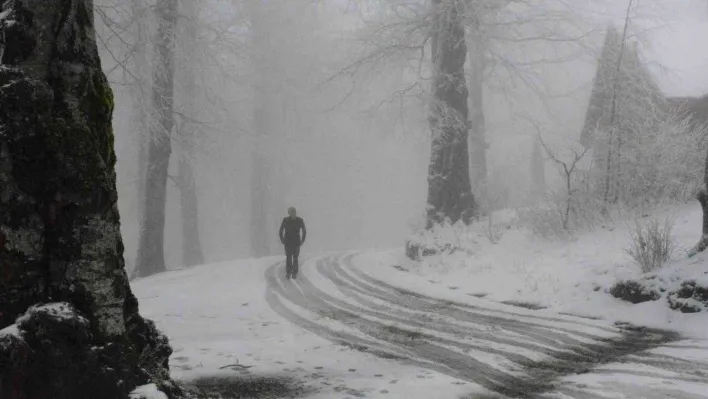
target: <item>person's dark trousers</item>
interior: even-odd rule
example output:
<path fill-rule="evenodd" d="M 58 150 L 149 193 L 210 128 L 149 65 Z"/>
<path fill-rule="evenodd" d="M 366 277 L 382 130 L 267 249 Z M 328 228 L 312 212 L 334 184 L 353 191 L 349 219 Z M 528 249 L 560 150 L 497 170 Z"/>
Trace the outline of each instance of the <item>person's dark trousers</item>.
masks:
<path fill-rule="evenodd" d="M 299 245 L 291 244 L 285 244 L 286 260 L 286 275 L 289 279 L 291 277 L 296 278 L 299 270 L 298 257 L 299 257 L 300 247 Z"/>

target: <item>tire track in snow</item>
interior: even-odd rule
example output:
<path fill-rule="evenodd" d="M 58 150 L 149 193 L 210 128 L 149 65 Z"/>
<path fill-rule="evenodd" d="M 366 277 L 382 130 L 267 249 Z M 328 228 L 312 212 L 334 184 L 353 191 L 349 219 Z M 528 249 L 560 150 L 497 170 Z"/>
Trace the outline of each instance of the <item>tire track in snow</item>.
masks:
<path fill-rule="evenodd" d="M 268 303 L 284 318 L 318 335 L 337 343 L 343 343 L 379 356 L 430 369 L 471 382 L 508 397 L 523 398 L 535 397 L 556 387 L 558 378 L 566 375 L 586 372 L 599 365 L 615 362 L 625 357 L 676 339 L 675 335 L 654 330 L 617 328 L 579 318 L 529 315 L 436 299 L 398 288 L 369 276 L 352 266 L 353 254 L 336 257 L 330 256 L 303 262 L 302 271 L 297 280 L 285 280 L 281 261 L 266 270 Z M 297 308 L 336 319 L 347 332 L 336 331 L 315 317 L 306 317 L 290 308 Z M 326 292 L 306 277 L 315 274 L 337 288 L 335 292 Z M 522 354 L 525 350 L 543 355 L 541 361 Z M 584 391 L 580 397 L 593 396 Z M 558 387 L 567 394 L 569 390 Z"/>

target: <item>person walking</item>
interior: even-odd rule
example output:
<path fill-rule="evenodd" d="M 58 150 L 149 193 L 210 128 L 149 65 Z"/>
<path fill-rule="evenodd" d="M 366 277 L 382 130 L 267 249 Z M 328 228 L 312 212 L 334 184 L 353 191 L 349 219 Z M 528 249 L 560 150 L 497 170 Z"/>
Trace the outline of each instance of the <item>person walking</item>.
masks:
<path fill-rule="evenodd" d="M 297 216 L 296 210 L 293 206 L 288 209 L 288 217 L 283 218 L 279 231 L 279 236 L 281 241 L 285 248 L 286 258 L 286 275 L 287 279 L 296 278 L 299 270 L 298 260 L 300 248 L 304 243 L 306 238 L 306 229 L 303 219 Z M 302 235 L 299 234 L 302 230 Z"/>

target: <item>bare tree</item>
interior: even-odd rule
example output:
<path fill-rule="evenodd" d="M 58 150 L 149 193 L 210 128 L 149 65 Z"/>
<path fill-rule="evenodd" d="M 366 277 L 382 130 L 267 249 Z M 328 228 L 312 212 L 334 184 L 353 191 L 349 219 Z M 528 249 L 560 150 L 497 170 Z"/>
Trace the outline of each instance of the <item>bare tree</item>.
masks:
<path fill-rule="evenodd" d="M 360 40 L 363 49 L 337 76 L 356 77 L 376 75 L 383 68 L 391 68 L 392 64 L 404 71 L 416 71 L 419 82 L 407 82 L 407 86 L 396 90 L 392 97 L 396 98 L 417 93 L 420 83 L 430 79 L 433 88 L 429 103 L 434 142 L 429 173 L 428 218 L 434 221 L 448 217 L 453 221 L 467 219 L 477 211 L 474 196 L 465 194 L 467 185 L 471 186 L 471 192 L 482 192 L 481 184 L 486 175 L 486 148 L 484 110 L 484 90 L 505 90 L 506 81 L 510 85 L 525 84 L 543 99 L 545 94 L 536 82 L 535 69 L 539 65 L 569 61 L 586 54 L 588 50 L 583 43 L 591 31 L 572 19 L 563 4 L 548 5 L 513 1 L 466 1 L 414 2 L 399 0 L 382 2 L 359 0 L 358 4 L 370 5 Z M 429 43 L 435 41 L 435 33 L 439 26 L 444 26 L 451 31 L 458 29 L 467 30 L 466 39 L 451 38 L 453 51 L 440 58 L 445 58 L 452 54 L 456 57 L 472 48 L 463 83 L 452 70 L 438 71 L 436 50 L 428 53 Z M 457 106 L 451 107 L 447 98 L 441 103 L 437 87 L 441 83 L 469 92 L 464 113 L 458 113 Z M 551 43 L 556 50 L 556 56 L 536 55 L 533 51 L 523 52 L 522 48 Z M 456 154 L 458 134 L 464 134 L 468 153 L 463 157 Z M 440 17 L 447 10 L 457 10 L 452 22 L 439 25 Z M 466 168 L 465 177 L 459 170 L 447 177 L 441 169 L 453 164 L 458 168 Z M 458 132 L 439 135 L 442 124 Z M 511 57 L 511 53 L 522 54 L 520 58 Z M 456 190 L 448 185 L 460 185 Z M 562 52 L 558 49 L 562 44 L 565 48 Z"/>
<path fill-rule="evenodd" d="M 273 100 L 271 90 L 273 85 L 268 81 L 273 76 L 267 72 L 272 66 L 269 59 L 269 34 L 267 10 L 262 2 L 248 2 L 248 9 L 251 21 L 251 31 L 253 68 L 256 75 L 255 79 L 253 124 L 255 132 L 253 139 L 253 148 L 250 184 L 251 205 L 250 220 L 251 255 L 255 257 L 270 255 L 269 238 L 272 233 L 268 221 L 271 217 L 268 203 L 273 194 L 271 164 L 269 157 L 269 150 L 270 138 L 274 133 Z"/>
<path fill-rule="evenodd" d="M 472 192 L 469 173 L 468 130 L 468 91 L 466 83 L 464 66 L 467 54 L 463 19 L 465 15 L 465 2 L 461 0 L 433 0 L 432 7 L 433 17 L 431 39 L 432 68 L 433 72 L 431 91 L 433 97 L 431 101 L 429 121 L 432 133 L 431 157 L 428 176 L 428 226 L 448 220 L 452 223 L 459 221 L 470 223 L 474 214 L 476 206 Z"/>
<path fill-rule="evenodd" d="M 130 73 L 135 80 L 130 84 L 133 103 L 135 141 L 138 147 L 138 173 L 137 184 L 138 222 L 141 226 L 145 220 L 146 192 L 146 180 L 148 165 L 148 143 L 150 119 L 148 90 L 150 86 L 149 67 L 149 33 L 147 16 L 149 12 L 144 1 L 138 0 L 131 0 L 131 16 L 135 26 L 134 30 L 135 40 L 132 44 L 134 53 L 134 68 Z"/>
<path fill-rule="evenodd" d="M 530 192 L 532 200 L 536 201 L 542 199 L 546 193 L 546 186 L 545 163 L 542 154 L 542 150 L 540 140 L 534 139 L 532 143 L 531 157 L 530 166 L 531 188 Z"/>
<path fill-rule="evenodd" d="M 572 186 L 574 172 L 577 170 L 577 165 L 584 157 L 588 152 L 590 148 L 586 148 L 582 151 L 578 151 L 572 148 L 573 155 L 572 159 L 565 161 L 558 158 L 548 147 L 543 140 L 539 131 L 538 136 L 538 140 L 549 158 L 557 164 L 564 174 L 566 189 L 566 201 L 563 217 L 563 228 L 567 230 L 569 226 L 569 218 L 573 205 L 573 195 L 576 190 Z"/>
<path fill-rule="evenodd" d="M 167 270 L 164 255 L 164 239 L 166 195 L 169 162 L 172 149 L 171 142 L 174 123 L 174 57 L 175 39 L 179 5 L 178 0 L 158 0 L 155 11 L 158 19 L 158 29 L 154 44 L 155 56 L 153 69 L 152 96 L 153 107 L 157 117 L 157 123 L 152 124 L 148 147 L 148 165 L 146 181 L 145 216 L 141 231 L 135 272 L 137 276 L 147 276 Z"/>
<path fill-rule="evenodd" d="M 198 62 L 197 46 L 199 7 L 203 6 L 203 2 L 196 0 L 182 1 L 182 36 L 179 41 L 182 48 L 182 58 L 180 65 L 183 72 L 181 77 L 184 87 L 179 100 L 182 106 L 181 111 L 186 115 L 182 119 L 177 132 L 179 141 L 178 176 L 181 205 L 182 239 L 183 261 L 185 266 L 194 266 L 204 263 L 204 258 L 199 231 L 198 198 L 192 160 L 195 155 L 194 151 L 195 143 L 199 136 L 196 101 L 197 90 L 196 85 Z"/>

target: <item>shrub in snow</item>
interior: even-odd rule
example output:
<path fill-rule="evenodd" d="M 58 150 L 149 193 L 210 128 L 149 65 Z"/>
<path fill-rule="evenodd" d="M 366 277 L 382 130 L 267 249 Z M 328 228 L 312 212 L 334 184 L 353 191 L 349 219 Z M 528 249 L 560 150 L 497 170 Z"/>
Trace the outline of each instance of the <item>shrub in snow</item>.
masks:
<path fill-rule="evenodd" d="M 482 236 L 475 226 L 467 226 L 460 222 L 453 225 L 446 223 L 433 225 L 431 229 L 420 229 L 413 233 L 406 243 L 406 256 L 413 260 L 420 260 L 424 257 L 440 254 L 451 254 L 460 251 L 468 253 L 473 253 L 478 242 L 478 238 Z"/>
<path fill-rule="evenodd" d="M 659 268 L 671 259 L 676 249 L 672 236 L 672 232 L 673 224 L 668 220 L 661 224 L 656 220 L 652 220 L 646 226 L 642 226 L 638 221 L 636 227 L 630 231 L 633 240 L 631 246 L 626 251 L 641 268 L 644 273 L 650 272 Z"/>
<path fill-rule="evenodd" d="M 695 313 L 707 310 L 708 308 L 708 284 L 702 285 L 693 280 L 683 282 L 678 290 L 670 292 L 667 296 L 667 298 L 670 308 L 674 310 L 678 310 L 684 313 Z"/>
<path fill-rule="evenodd" d="M 609 293 L 616 298 L 635 304 L 650 301 L 658 300 L 661 296 L 658 292 L 634 280 L 624 280 L 626 281 L 621 281 L 612 286 Z"/>

